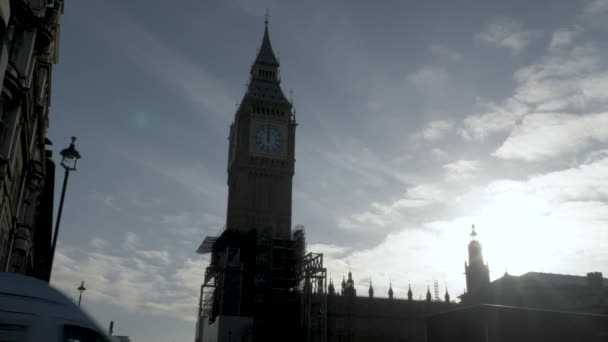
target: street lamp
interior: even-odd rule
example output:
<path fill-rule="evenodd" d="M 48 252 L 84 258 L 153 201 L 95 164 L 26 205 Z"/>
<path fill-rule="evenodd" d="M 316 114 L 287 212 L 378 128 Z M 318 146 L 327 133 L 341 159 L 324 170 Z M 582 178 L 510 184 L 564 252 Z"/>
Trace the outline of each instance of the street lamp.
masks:
<path fill-rule="evenodd" d="M 65 174 L 63 184 L 57 216 L 54 235 L 51 248 L 51 252 L 49 276 L 49 281 L 50 281 L 52 270 L 58 235 L 60 224 L 64 201 L 68 179 L 70 171 L 75 171 L 77 162 L 81 157 L 80 153 L 76 150 L 75 145 L 76 137 L 71 137 L 71 142 L 69 147 L 61 151 L 60 154 L 62 157 L 61 165 L 65 170 Z"/>
<path fill-rule="evenodd" d="M 82 296 L 83 292 L 87 289 L 84 286 L 84 281 L 82 281 L 80 286 L 76 289 L 79 291 L 79 295 L 78 306 L 80 307 Z"/>

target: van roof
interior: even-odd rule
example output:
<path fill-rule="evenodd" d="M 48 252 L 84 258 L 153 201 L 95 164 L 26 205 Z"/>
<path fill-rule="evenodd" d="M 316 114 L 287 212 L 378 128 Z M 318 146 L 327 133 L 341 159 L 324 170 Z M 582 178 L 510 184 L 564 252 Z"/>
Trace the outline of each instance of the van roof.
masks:
<path fill-rule="evenodd" d="M 1 272 L 0 275 L 0 294 L 35 298 L 62 305 L 66 305 L 73 304 L 65 296 L 45 282 L 36 278 L 15 273 Z"/>
<path fill-rule="evenodd" d="M 17 309 L 20 311 L 24 309 L 29 310 L 33 313 L 58 317 L 76 322 L 80 325 L 94 329 L 103 334 L 103 331 L 97 323 L 71 300 L 62 293 L 45 282 L 36 278 L 20 274 L 4 272 L 0 272 L 0 297 L 6 296 L 0 303 L 0 309 L 4 308 L 10 311 Z"/>

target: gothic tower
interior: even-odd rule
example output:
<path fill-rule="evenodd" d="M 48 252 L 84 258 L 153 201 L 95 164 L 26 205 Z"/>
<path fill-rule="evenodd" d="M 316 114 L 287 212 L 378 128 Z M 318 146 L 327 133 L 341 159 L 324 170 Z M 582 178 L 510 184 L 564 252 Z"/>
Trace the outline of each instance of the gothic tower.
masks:
<path fill-rule="evenodd" d="M 470 235 L 470 242 L 468 246 L 468 265 L 465 260 L 465 268 L 467 292 L 472 295 L 481 294 L 486 289 L 490 282 L 488 265 L 484 263 L 482 251 L 482 246 L 476 238 L 477 234 L 475 230 L 475 225 L 473 225 L 471 234 Z"/>
<path fill-rule="evenodd" d="M 214 342 L 230 335 L 236 340 L 271 340 L 272 336 L 290 336 L 299 332 L 299 319 L 293 319 L 299 312 L 299 301 L 294 290 L 298 285 L 298 262 L 303 256 L 305 242 L 303 232 L 297 229 L 292 236 L 291 227 L 292 201 L 292 181 L 295 163 L 295 112 L 280 86 L 280 65 L 272 49 L 266 20 L 262 43 L 250 69 L 248 87 L 230 126 L 227 170 L 228 182 L 228 195 L 226 227 L 217 237 L 207 237 L 199 249 L 200 253 L 211 253 L 211 261 L 206 270 L 204 283 L 201 298 L 212 298 L 201 304 L 202 325 L 215 336 Z"/>
<path fill-rule="evenodd" d="M 289 239 L 291 235 L 292 191 L 292 178 L 294 174 L 295 156 L 295 114 L 292 110 L 292 106 L 281 89 L 280 64 L 274 53 L 269 39 L 268 24 L 266 19 L 263 40 L 256 58 L 250 69 L 250 78 L 247 91 L 242 100 L 230 127 L 228 169 L 228 182 L 227 229 L 245 232 L 252 230 L 271 230 L 273 238 Z"/>

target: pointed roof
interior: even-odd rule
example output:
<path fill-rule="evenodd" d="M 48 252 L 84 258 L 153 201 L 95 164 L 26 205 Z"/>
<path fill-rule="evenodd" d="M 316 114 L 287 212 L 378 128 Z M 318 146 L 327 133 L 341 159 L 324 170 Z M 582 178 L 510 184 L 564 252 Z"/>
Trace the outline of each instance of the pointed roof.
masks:
<path fill-rule="evenodd" d="M 274 66 L 279 66 L 278 58 L 276 58 L 271 45 L 268 30 L 268 19 L 265 22 L 265 29 L 262 43 L 255 61 L 256 64 L 262 64 Z"/>

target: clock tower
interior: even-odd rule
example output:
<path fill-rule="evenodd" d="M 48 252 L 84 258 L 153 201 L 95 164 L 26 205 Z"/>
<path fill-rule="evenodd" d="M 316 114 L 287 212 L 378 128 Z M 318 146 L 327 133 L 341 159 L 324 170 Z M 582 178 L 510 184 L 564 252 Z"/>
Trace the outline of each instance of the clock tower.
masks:
<path fill-rule="evenodd" d="M 199 248 L 198 253 L 211 255 L 201 290 L 199 309 L 198 335 L 203 336 L 202 341 L 214 341 L 230 339 L 247 340 L 252 336 L 254 341 L 273 340 L 273 336 L 284 336 L 288 340 L 295 340 L 300 333 L 300 321 L 297 317 L 300 311 L 300 301 L 298 291 L 305 250 L 305 237 L 302 229 L 291 229 L 292 200 L 292 181 L 295 163 L 295 111 L 281 89 L 280 65 L 272 49 L 266 19 L 263 39 L 255 60 L 251 66 L 247 90 L 234 116 L 229 132 L 227 176 L 228 194 L 226 225 L 218 236 L 207 236 Z"/>
<path fill-rule="evenodd" d="M 228 166 L 228 200 L 226 229 L 244 232 L 252 230 L 268 230 L 272 232 L 272 238 L 287 239 L 291 236 L 292 191 L 292 180 L 294 173 L 295 155 L 295 134 L 296 122 L 292 106 L 285 96 L 281 88 L 280 65 L 272 49 L 268 31 L 268 23 L 266 19 L 263 40 L 256 58 L 251 67 L 247 91 L 240 104 L 230 127 Z"/>

